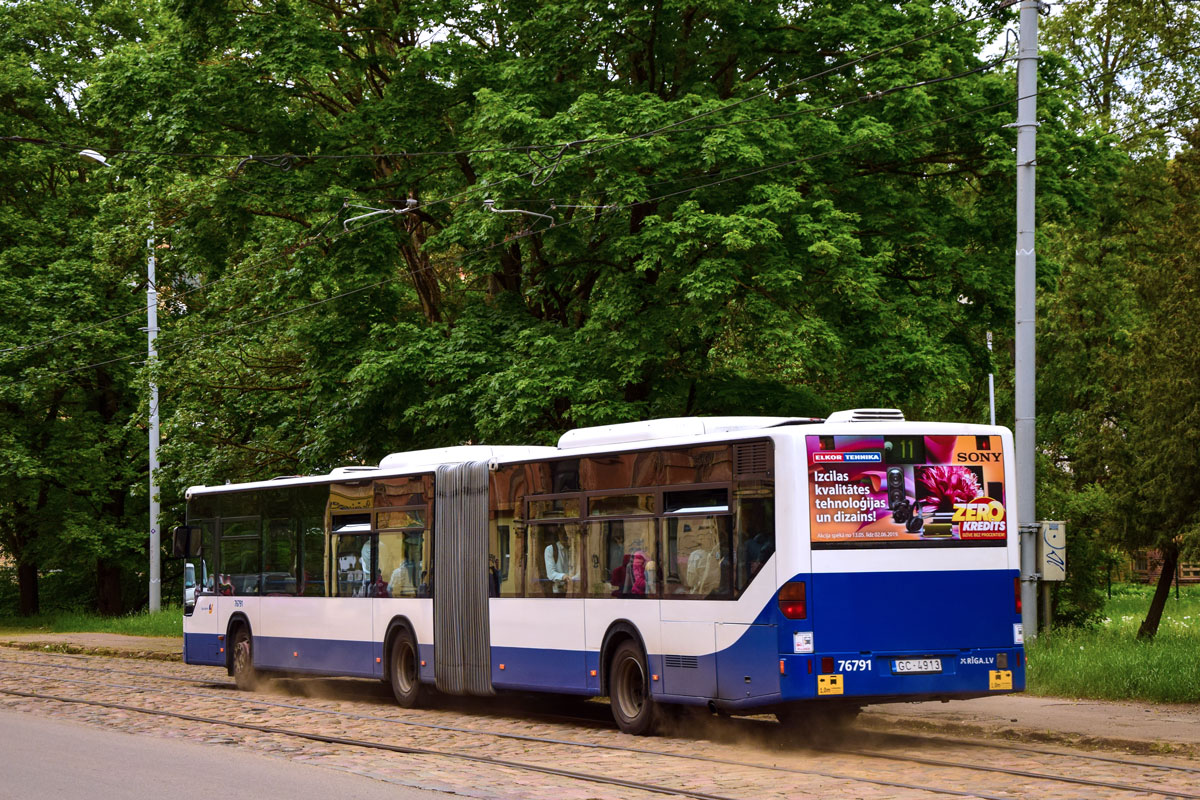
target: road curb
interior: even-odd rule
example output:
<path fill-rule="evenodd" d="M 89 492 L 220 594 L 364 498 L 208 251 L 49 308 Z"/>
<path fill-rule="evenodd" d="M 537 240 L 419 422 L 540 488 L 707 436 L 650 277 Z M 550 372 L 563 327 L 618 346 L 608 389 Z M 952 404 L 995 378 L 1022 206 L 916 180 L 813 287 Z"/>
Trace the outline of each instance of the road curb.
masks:
<path fill-rule="evenodd" d="M 1051 744 L 1082 749 L 1118 750 L 1141 755 L 1177 755 L 1193 758 L 1200 758 L 1200 747 L 1186 743 L 1099 736 L 1031 727 L 1021 727 L 1006 723 L 990 724 L 986 723 L 920 719 L 911 716 L 891 715 L 884 711 L 873 711 L 868 715 L 859 716 L 858 725 L 867 730 L 885 733 L 911 733 L 915 731 L 964 737 L 984 737 L 1003 740 L 1019 744 Z"/>
<path fill-rule="evenodd" d="M 182 653 L 174 653 L 145 650 L 81 645 L 59 642 L 15 641 L 0 641 L 1 646 L 27 651 L 128 658 L 169 662 L 182 662 Z"/>

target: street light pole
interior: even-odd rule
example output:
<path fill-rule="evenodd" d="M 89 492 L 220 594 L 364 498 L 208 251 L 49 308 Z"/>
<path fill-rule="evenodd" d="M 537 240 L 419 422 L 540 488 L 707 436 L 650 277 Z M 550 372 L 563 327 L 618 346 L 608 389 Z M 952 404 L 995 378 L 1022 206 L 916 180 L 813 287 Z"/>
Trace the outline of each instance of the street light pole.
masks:
<path fill-rule="evenodd" d="M 161 568 L 160 555 L 161 543 L 159 525 L 160 506 L 156 474 L 159 467 L 158 457 L 159 439 L 159 406 L 158 389 L 155 375 L 156 355 L 155 340 L 158 332 L 157 319 L 156 261 L 154 253 L 153 224 L 152 218 L 149 225 L 151 237 L 147 239 L 148 258 L 147 267 L 148 275 L 146 301 L 147 311 L 148 357 L 147 361 L 150 397 L 149 410 L 149 610 L 156 613 L 161 607 Z M 85 149 L 78 156 L 107 167 L 112 166 L 104 155 L 95 150 Z"/>
<path fill-rule="evenodd" d="M 159 522 L 160 506 L 156 475 L 159 466 L 158 455 L 160 433 L 159 428 L 159 397 L 155 373 L 157 356 L 155 342 L 158 331 L 157 318 L 156 261 L 154 251 L 153 224 L 152 218 L 149 225 L 152 236 L 147 239 L 148 257 L 147 307 L 148 365 L 150 398 L 149 412 L 149 612 L 158 612 L 161 606 L 160 537 Z"/>

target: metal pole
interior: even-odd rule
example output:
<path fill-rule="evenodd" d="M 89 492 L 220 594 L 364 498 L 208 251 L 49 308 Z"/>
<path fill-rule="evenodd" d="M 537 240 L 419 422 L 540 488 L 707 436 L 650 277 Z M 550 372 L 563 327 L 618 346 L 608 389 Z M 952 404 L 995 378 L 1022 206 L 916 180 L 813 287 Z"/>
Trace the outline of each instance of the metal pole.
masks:
<path fill-rule="evenodd" d="M 156 484 L 156 473 L 159 467 L 158 457 L 159 437 L 159 406 L 158 389 L 154 372 L 156 365 L 155 339 L 158 331 L 157 320 L 156 261 L 154 253 L 154 240 L 151 236 L 146 242 L 149 251 L 147 297 L 148 368 L 150 372 L 149 437 L 149 535 L 149 611 L 159 612 L 161 605 L 160 542 L 159 519 L 160 512 L 158 488 Z M 149 230 L 153 231 L 152 219 Z"/>
<path fill-rule="evenodd" d="M 1036 108 L 1038 52 L 1037 35 L 1040 0 L 1020 0 L 1018 63 L 1016 206 L 1017 225 L 1015 271 L 1015 463 L 1018 494 L 1018 523 L 1021 534 L 1021 576 L 1022 620 L 1026 642 L 1037 636 L 1035 458 L 1035 284 L 1036 276 L 1035 237 Z"/>
<path fill-rule="evenodd" d="M 989 424 L 994 426 L 996 422 L 995 411 L 994 378 L 994 373 L 989 371 L 988 379 L 989 389 Z M 991 358 L 993 350 L 993 336 L 990 330 L 986 334 L 987 349 L 989 354 L 989 367 L 991 364 Z"/>

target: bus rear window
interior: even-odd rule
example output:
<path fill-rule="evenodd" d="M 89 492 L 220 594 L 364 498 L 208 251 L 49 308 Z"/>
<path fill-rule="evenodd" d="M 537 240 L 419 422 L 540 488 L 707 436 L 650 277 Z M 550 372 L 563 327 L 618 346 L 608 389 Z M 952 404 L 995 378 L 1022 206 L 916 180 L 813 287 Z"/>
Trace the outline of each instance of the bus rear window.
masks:
<path fill-rule="evenodd" d="M 1002 440 L 1000 436 L 952 436 L 807 436 L 811 542 L 813 550 L 870 547 L 971 546 L 1002 546 L 1006 542 L 1009 522 L 1006 510 Z"/>

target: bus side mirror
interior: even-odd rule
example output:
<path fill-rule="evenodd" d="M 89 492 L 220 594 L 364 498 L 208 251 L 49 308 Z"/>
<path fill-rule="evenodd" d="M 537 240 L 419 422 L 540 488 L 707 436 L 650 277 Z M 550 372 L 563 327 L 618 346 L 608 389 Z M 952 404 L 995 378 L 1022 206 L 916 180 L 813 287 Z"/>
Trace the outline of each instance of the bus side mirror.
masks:
<path fill-rule="evenodd" d="M 200 555 L 201 543 L 200 529 L 196 526 L 180 525 L 172 529 L 172 557 L 177 559 L 192 558 Z"/>

